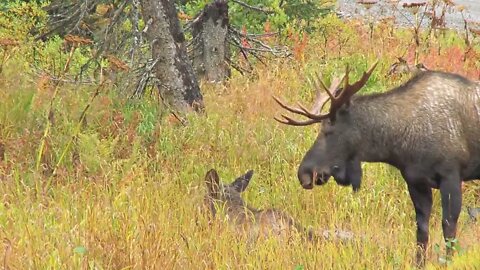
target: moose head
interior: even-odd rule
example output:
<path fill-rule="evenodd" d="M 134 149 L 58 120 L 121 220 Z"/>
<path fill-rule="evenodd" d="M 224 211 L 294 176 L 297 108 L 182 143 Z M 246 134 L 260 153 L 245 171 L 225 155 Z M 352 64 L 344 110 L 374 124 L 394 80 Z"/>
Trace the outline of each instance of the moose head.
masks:
<path fill-rule="evenodd" d="M 222 183 L 219 178 L 218 172 L 214 169 L 210 169 L 207 173 L 205 177 L 205 183 L 207 187 L 207 194 L 205 200 L 214 217 L 216 213 L 214 203 L 228 204 L 225 207 L 243 207 L 245 203 L 244 202 L 240 194 L 245 191 L 253 175 L 253 170 L 250 170 L 243 175 L 235 179 L 232 183 L 228 184 Z"/>
<path fill-rule="evenodd" d="M 354 192 L 359 189 L 362 175 L 360 159 L 357 155 L 357 145 L 361 143 L 357 130 L 351 126 L 356 117 L 350 109 L 353 95 L 365 85 L 377 64 L 376 62 L 359 80 L 353 83 L 349 83 L 349 70 L 347 66 L 345 76 L 338 78 L 334 78 L 329 88 L 322 81 L 319 75 L 317 79 L 311 80 L 311 84 L 316 88 L 316 99 L 312 110 L 307 109 L 299 103 L 297 108 L 289 106 L 274 96 L 275 101 L 283 108 L 288 111 L 309 118 L 303 121 L 296 120 L 284 114 L 281 118 L 274 117 L 279 123 L 295 126 L 304 126 L 321 123 L 320 133 L 312 146 L 305 155 L 298 169 L 298 178 L 304 189 L 312 189 L 314 184 L 319 185 L 325 184 L 332 175 L 338 184 L 345 186 L 352 185 Z M 322 115 L 321 110 L 330 99 L 331 105 L 328 113 Z"/>

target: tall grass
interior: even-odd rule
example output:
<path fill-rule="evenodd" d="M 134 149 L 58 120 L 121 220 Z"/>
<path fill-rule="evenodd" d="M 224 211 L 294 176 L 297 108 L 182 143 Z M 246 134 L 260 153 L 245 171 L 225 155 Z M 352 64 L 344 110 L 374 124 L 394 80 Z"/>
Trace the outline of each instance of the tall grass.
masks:
<path fill-rule="evenodd" d="M 314 39 L 305 52 L 304 63 L 283 60 L 273 61 L 266 67 L 258 66 L 256 78 L 235 76 L 225 86 L 203 84 L 203 89 L 207 111 L 205 115 L 190 115 L 185 127 L 168 117 L 164 117 L 158 100 L 152 97 L 141 100 L 126 100 L 112 89 L 90 102 L 95 87 L 62 85 L 54 102 L 55 120 L 51 127 L 45 152 L 52 165 L 62 157 L 62 161 L 44 194 L 36 194 L 35 182 L 45 187 L 51 177 L 35 170 L 36 154 L 46 123 L 44 117 L 54 90 L 47 78 L 32 78 L 16 71 L 17 61 L 8 62 L 0 79 L 0 142 L 5 145 L 5 159 L 0 161 L 0 237 L 4 240 L 0 251 L 0 264 L 9 269 L 335 269 L 410 269 L 415 251 L 415 235 L 414 212 L 405 184 L 396 169 L 380 164 L 364 164 L 364 178 L 361 192 L 353 194 L 350 188 L 343 188 L 331 183 L 311 191 L 303 190 L 296 179 L 296 169 L 303 155 L 315 139 L 319 127 L 294 128 L 280 125 L 272 119 L 280 110 L 271 98 L 272 94 L 283 96 L 290 101 L 310 101 L 313 94 L 306 83 L 306 75 L 321 68 L 327 81 L 332 74 L 341 72 L 345 62 L 354 66 L 353 75 L 359 75 L 376 57 L 374 52 L 366 53 L 356 44 L 350 44 L 343 57 L 318 58 Z M 209 168 L 216 168 L 225 182 L 250 169 L 256 170 L 251 185 L 244 195 L 247 202 L 257 208 L 275 207 L 287 211 L 305 226 L 320 229 L 348 229 L 361 237 L 350 243 L 325 242 L 310 244 L 294 240 L 288 243 L 273 238 L 254 241 L 237 236 L 225 221 L 219 220 L 210 223 L 202 207 L 205 190 L 203 179 Z M 450 265 L 454 269 L 475 269 L 480 267 L 480 225 L 468 221 L 466 213 L 462 211 L 459 224 L 459 241 L 463 250 Z M 435 190 L 429 254 L 429 269 L 441 268 L 439 258 L 444 253 L 436 251 L 435 245 L 443 246 L 441 231 L 439 194 Z M 378 68 L 363 93 L 383 91 L 388 87 L 401 83 L 384 77 L 393 54 L 385 50 Z M 478 187 L 468 183 L 464 188 L 464 204 L 478 204 Z M 91 103 L 84 124 L 72 149 L 63 153 L 78 129 L 78 121 L 83 109 Z"/>

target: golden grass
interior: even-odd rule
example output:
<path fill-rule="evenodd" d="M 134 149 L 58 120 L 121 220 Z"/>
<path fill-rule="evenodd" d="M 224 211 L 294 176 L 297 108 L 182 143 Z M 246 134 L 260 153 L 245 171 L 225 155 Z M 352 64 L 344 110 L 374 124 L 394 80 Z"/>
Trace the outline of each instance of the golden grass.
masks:
<path fill-rule="evenodd" d="M 205 115 L 189 115 L 189 126 L 184 127 L 162 117 L 156 100 L 127 101 L 112 91 L 103 94 L 93 103 L 74 149 L 78 155 L 75 159 L 67 158 L 61 165 L 49 190 L 35 189 L 36 185 L 45 186 L 49 176 L 35 170 L 35 157 L 45 124 L 44 117 L 52 93 L 47 77 L 37 78 L 36 83 L 31 82 L 22 74 L 13 72 L 16 62 L 10 62 L 0 80 L 0 141 L 5 145 L 5 159 L 0 161 L 0 238 L 4 240 L 0 253 L 0 265 L 9 269 L 309 269 L 407 269 L 412 267 L 415 244 L 414 211 L 404 182 L 396 170 L 381 164 L 365 164 L 363 186 L 359 193 L 353 194 L 350 188 L 343 188 L 331 183 L 311 191 L 303 190 L 296 179 L 296 169 L 303 155 L 315 138 L 318 127 L 295 128 L 280 125 L 272 119 L 280 110 L 271 97 L 272 93 L 283 96 L 290 101 L 302 100 L 308 102 L 312 97 L 304 76 L 314 70 L 341 71 L 344 60 L 358 65 L 356 75 L 374 59 L 360 52 L 343 60 L 329 60 L 328 64 L 307 53 L 308 63 L 275 60 L 266 67 L 258 67 L 256 78 L 235 76 L 225 85 L 202 85 L 207 111 Z M 305 226 L 320 229 L 346 229 L 365 237 L 346 244 L 327 242 L 308 244 L 295 240 L 287 244 L 272 238 L 253 242 L 235 235 L 227 223 L 217 219 L 210 225 L 202 208 L 205 172 L 215 167 L 226 182 L 249 169 L 255 169 L 254 177 L 243 198 L 256 209 L 273 207 L 287 211 Z M 50 162 L 56 162 L 74 132 L 81 111 L 95 87 L 63 86 L 55 103 L 55 122 L 48 137 Z M 466 213 L 461 213 L 458 236 L 463 252 L 450 264 L 452 269 L 480 269 L 480 225 L 468 221 Z M 441 232 L 439 193 L 435 190 L 428 269 L 443 269 L 438 259 L 444 254 Z M 386 54 L 364 92 L 385 90 L 386 85 L 399 84 L 384 78 L 391 56 Z M 478 205 L 478 186 L 470 183 L 465 186 L 464 204 Z M 435 252 L 435 244 L 441 245 L 442 253 Z"/>

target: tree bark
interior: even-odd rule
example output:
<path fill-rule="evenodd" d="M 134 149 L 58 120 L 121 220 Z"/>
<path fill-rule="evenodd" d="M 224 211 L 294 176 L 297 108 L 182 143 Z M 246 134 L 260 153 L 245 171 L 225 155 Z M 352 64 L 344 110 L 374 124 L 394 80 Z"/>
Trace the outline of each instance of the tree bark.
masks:
<path fill-rule="evenodd" d="M 220 82 L 230 76 L 230 69 L 226 61 L 230 56 L 229 46 L 227 38 L 229 21 L 228 16 L 228 4 L 226 0 L 216 0 L 205 7 L 192 26 L 192 33 L 194 41 L 194 46 L 192 58 L 195 71 L 198 77 L 203 77 L 209 81 Z"/>
<path fill-rule="evenodd" d="M 142 13 L 147 29 L 146 34 L 151 44 L 152 56 L 157 63 L 154 68 L 156 76 L 159 81 L 157 84 L 161 96 L 165 102 L 179 111 L 184 112 L 188 111 L 192 109 L 198 112 L 204 110 L 203 98 L 197 81 L 187 55 L 185 44 L 185 38 L 179 22 L 173 0 L 141 0 Z"/>

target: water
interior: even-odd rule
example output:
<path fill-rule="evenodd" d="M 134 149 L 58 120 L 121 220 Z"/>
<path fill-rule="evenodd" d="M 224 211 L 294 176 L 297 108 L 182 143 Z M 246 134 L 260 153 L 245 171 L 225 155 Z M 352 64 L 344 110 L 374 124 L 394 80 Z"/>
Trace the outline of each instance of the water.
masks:
<path fill-rule="evenodd" d="M 374 18 L 380 18 L 395 15 L 397 24 L 408 26 L 412 25 L 408 22 L 413 20 L 412 15 L 402 7 L 402 3 L 415 2 L 411 0 L 403 0 L 398 3 L 396 12 L 388 2 L 390 1 L 380 0 L 368 10 L 362 4 L 356 4 L 357 0 L 338 0 L 337 9 L 341 15 L 348 17 L 367 16 L 371 16 Z M 465 6 L 465 10 L 464 12 L 466 20 L 476 21 L 480 22 L 480 0 L 453 0 L 457 6 Z M 464 25 L 463 19 L 460 13 L 454 8 L 446 14 L 447 27 L 461 29 Z M 402 14 L 399 13 L 400 10 Z"/>

